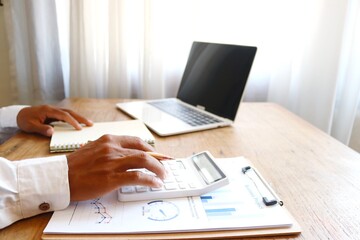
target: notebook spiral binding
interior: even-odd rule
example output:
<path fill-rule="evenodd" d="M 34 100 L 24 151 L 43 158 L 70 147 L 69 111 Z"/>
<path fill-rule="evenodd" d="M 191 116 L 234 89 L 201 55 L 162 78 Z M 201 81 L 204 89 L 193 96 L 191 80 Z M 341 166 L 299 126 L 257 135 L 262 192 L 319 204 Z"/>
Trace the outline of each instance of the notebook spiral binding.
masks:
<path fill-rule="evenodd" d="M 71 152 L 76 150 L 82 147 L 88 143 L 72 143 L 70 144 L 66 144 L 56 145 L 50 146 L 50 151 L 51 153 L 60 152 Z M 155 143 L 154 140 L 150 139 L 143 139 L 144 141 L 153 146 L 154 146 Z"/>

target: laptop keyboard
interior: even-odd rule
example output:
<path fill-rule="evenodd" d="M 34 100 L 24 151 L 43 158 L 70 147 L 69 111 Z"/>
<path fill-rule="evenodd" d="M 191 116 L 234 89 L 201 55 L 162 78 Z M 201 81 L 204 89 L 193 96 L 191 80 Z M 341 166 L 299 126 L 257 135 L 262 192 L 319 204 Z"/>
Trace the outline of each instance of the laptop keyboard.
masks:
<path fill-rule="evenodd" d="M 150 102 L 147 103 L 183 121 L 192 126 L 199 126 L 208 124 L 221 122 L 221 121 L 211 116 L 186 106 L 175 101 L 171 101 L 166 100 L 162 101 Z"/>

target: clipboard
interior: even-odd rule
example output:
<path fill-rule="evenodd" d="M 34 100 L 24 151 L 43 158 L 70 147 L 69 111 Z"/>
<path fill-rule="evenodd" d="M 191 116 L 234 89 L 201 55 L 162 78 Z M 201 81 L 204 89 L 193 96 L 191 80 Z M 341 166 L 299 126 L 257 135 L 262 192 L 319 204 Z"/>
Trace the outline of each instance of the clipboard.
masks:
<path fill-rule="evenodd" d="M 301 228 L 294 218 L 294 224 L 289 228 L 256 229 L 246 230 L 230 230 L 222 231 L 200 232 L 193 232 L 171 233 L 143 234 L 100 234 L 102 235 L 94 234 L 83 234 L 79 235 L 75 234 L 70 235 L 68 234 L 43 234 L 41 239 L 47 240 L 51 240 L 60 239 L 67 240 L 100 239 L 105 239 L 109 240 L 113 239 L 122 240 L 158 240 L 175 239 L 173 240 L 182 239 L 225 239 L 227 238 L 232 239 L 237 237 L 241 238 L 250 237 L 258 237 L 281 236 L 295 236 L 301 234 Z"/>
<path fill-rule="evenodd" d="M 124 217 L 129 225 L 123 228 L 133 228 L 120 233 L 119 226 L 115 231 L 107 226 L 102 227 L 97 226 L 89 226 L 86 223 L 80 227 L 83 222 L 78 222 L 73 227 L 69 227 L 70 223 L 68 218 L 77 218 L 77 214 L 84 216 L 84 212 L 78 213 L 73 213 L 70 207 L 62 212 L 55 212 L 44 232 L 42 239 L 185 239 L 201 239 L 224 238 L 266 236 L 295 235 L 301 233 L 301 228 L 297 222 L 286 209 L 282 202 L 256 169 L 252 167 L 251 163 L 246 159 L 242 157 L 227 159 L 217 159 L 218 163 L 229 177 L 236 175 L 236 178 L 230 178 L 230 185 L 233 180 L 233 187 L 237 187 L 241 183 L 249 193 L 250 205 L 253 200 L 255 205 L 259 205 L 259 209 L 254 216 L 247 218 L 240 215 L 226 216 L 217 215 L 213 218 L 212 212 L 205 218 L 199 217 L 200 223 L 198 228 L 191 229 L 191 223 L 184 229 L 174 229 L 174 226 L 180 226 L 179 221 L 176 224 L 176 218 L 162 222 L 151 221 L 151 217 L 145 215 L 148 213 L 143 209 L 142 216 L 136 216 L 136 209 L 144 208 L 145 203 L 137 202 L 133 204 L 122 206 L 122 211 L 129 211 L 122 213 Z M 206 196 L 200 196 L 205 212 L 207 211 L 212 204 L 222 203 L 222 194 L 226 194 L 227 189 L 215 191 Z M 181 210 L 187 205 L 180 198 L 173 202 L 178 205 Z M 183 223 L 191 222 L 191 215 L 183 215 Z M 221 221 L 216 222 L 219 216 L 226 220 L 223 226 L 218 226 Z M 243 210 L 252 206 L 245 205 L 243 206 L 235 206 Z M 272 203 L 269 205 L 265 205 L 264 196 Z M 246 199 L 243 193 L 235 193 Z M 218 227 L 211 227 L 211 220 L 214 219 L 213 225 Z M 79 208 L 84 207 L 86 203 L 81 203 Z M 224 206 L 229 206 L 225 200 Z M 210 199 L 210 206 L 206 201 Z M 218 197 L 218 202 L 213 202 Z M 228 199 L 227 194 L 223 198 Z M 88 216 L 86 219 L 81 221 L 88 221 Z M 245 200 L 245 204 L 249 204 Z M 192 222 L 196 225 L 196 221 Z"/>

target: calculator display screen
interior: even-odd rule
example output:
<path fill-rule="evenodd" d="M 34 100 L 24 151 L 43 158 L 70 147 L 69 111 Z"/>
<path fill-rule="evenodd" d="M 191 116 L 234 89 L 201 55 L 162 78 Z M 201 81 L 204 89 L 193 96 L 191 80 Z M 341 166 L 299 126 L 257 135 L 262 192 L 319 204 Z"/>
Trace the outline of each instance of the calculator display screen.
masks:
<path fill-rule="evenodd" d="M 200 173 L 204 179 L 208 184 L 215 182 L 223 178 L 225 178 L 225 176 L 213 161 L 206 153 L 202 153 L 204 154 L 197 155 L 193 157 L 192 156 L 193 163 L 194 161 L 195 166 Z"/>

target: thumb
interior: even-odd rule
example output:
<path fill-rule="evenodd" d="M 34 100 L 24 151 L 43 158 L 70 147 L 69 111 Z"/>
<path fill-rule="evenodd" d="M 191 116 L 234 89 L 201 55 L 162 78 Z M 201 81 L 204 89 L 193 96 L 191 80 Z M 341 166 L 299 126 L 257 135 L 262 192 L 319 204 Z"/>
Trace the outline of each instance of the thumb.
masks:
<path fill-rule="evenodd" d="M 36 132 L 42 135 L 46 136 L 51 137 L 54 131 L 54 129 L 49 125 L 44 124 L 40 124 L 34 127 L 34 132 Z"/>

